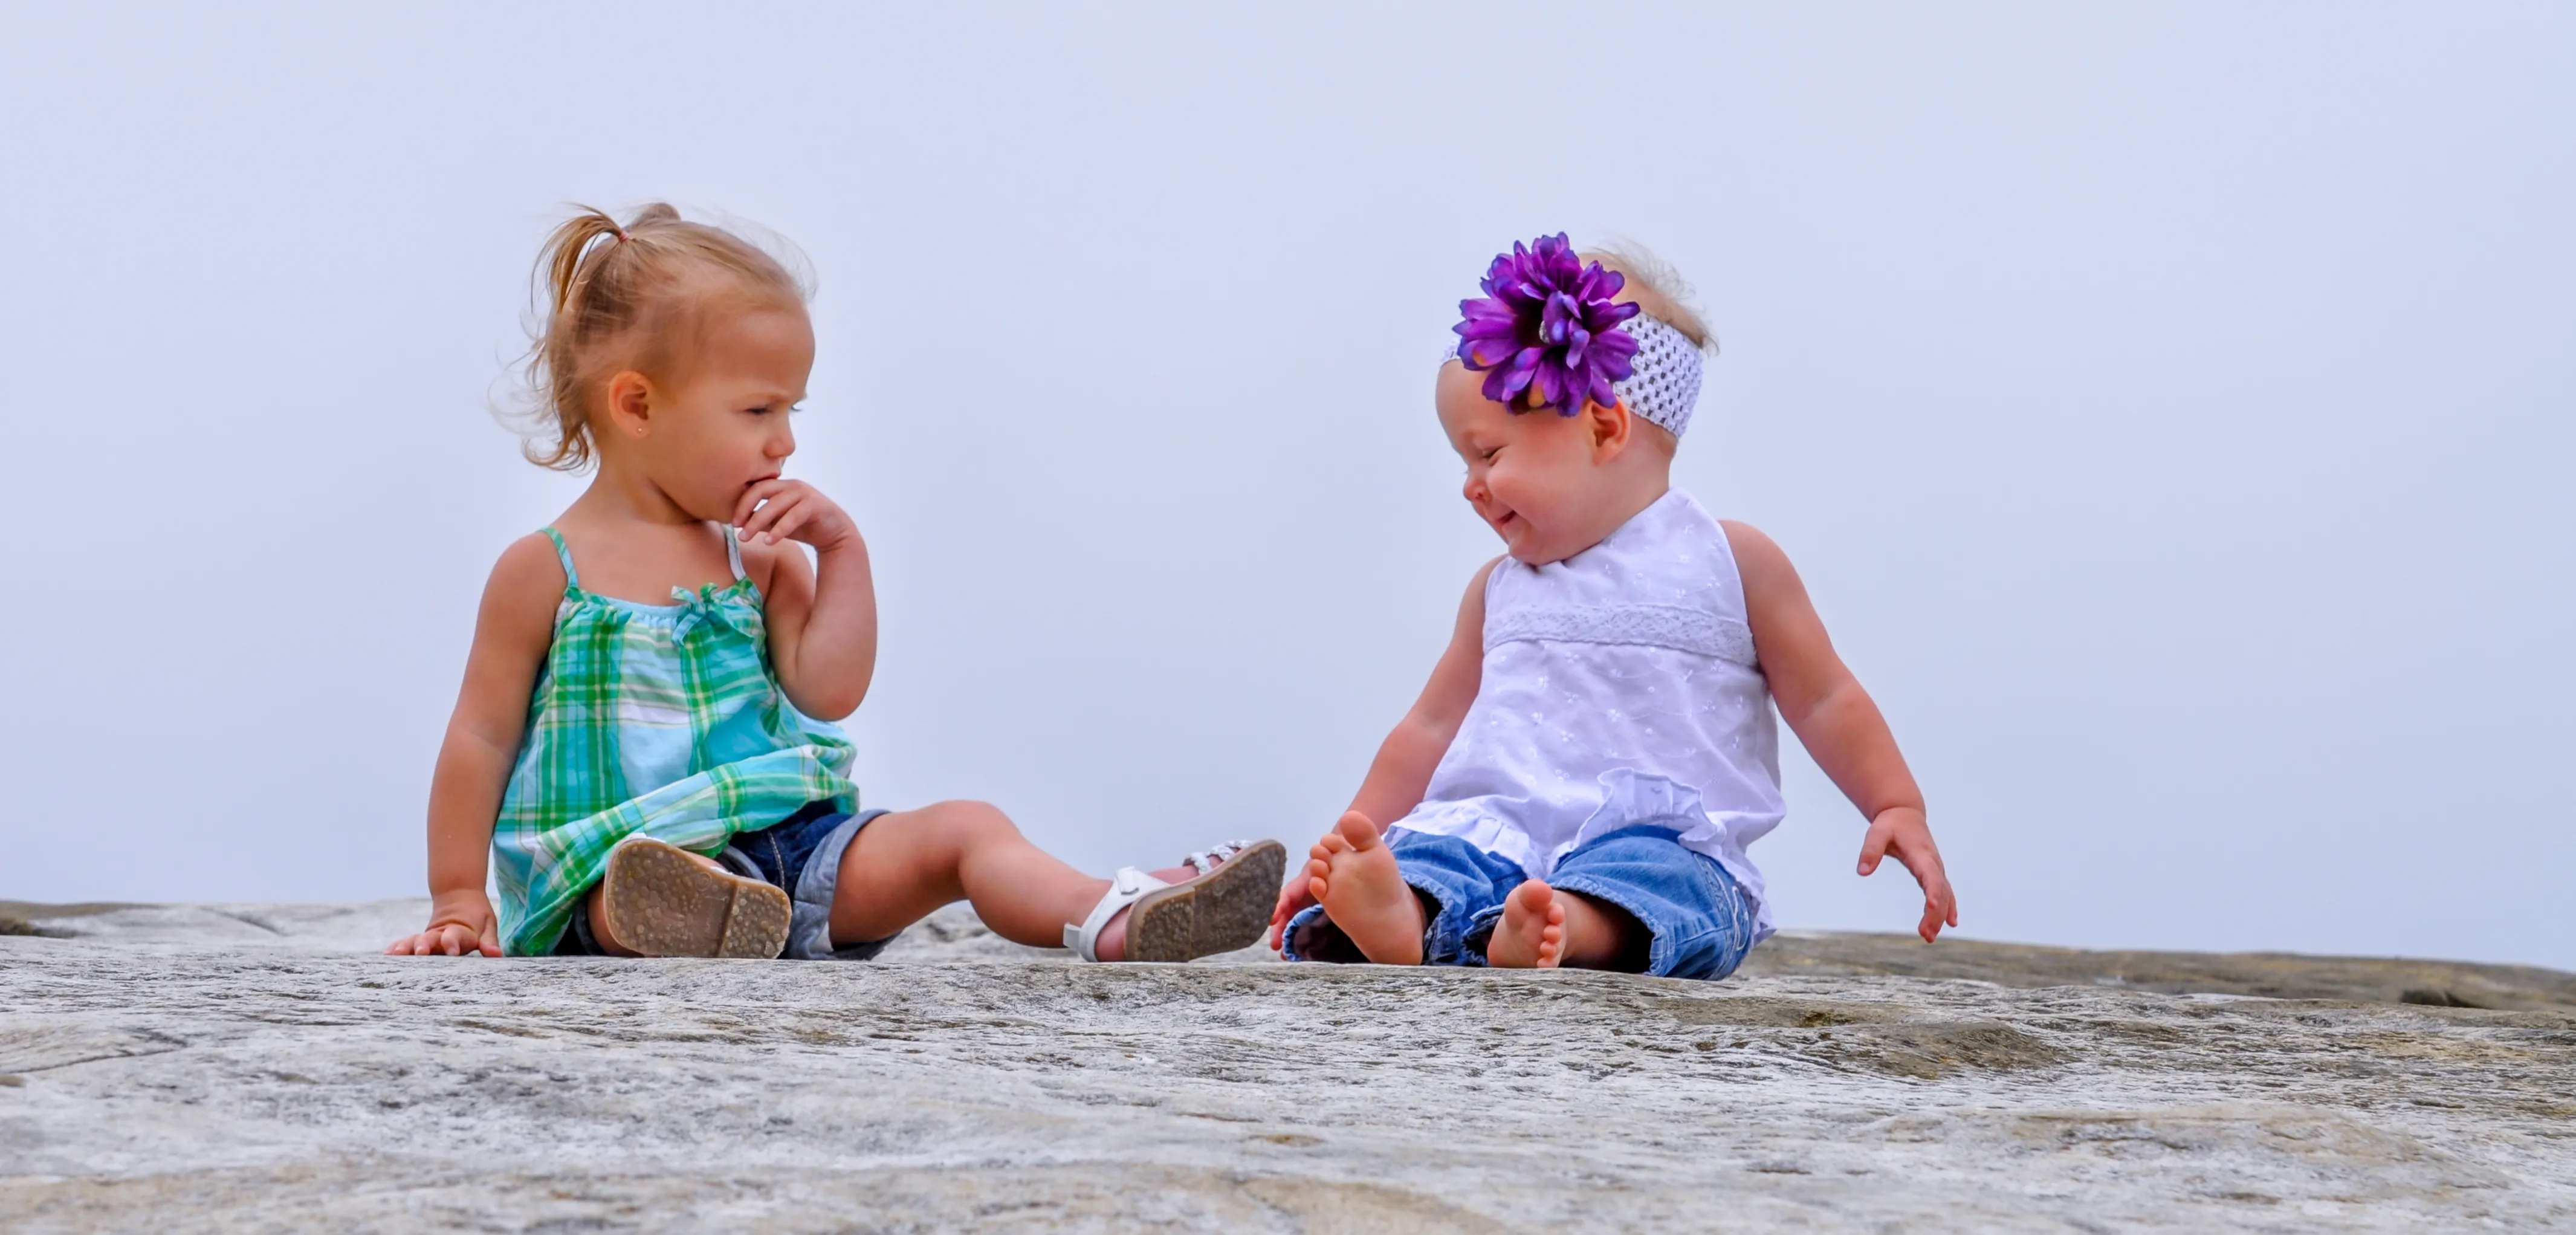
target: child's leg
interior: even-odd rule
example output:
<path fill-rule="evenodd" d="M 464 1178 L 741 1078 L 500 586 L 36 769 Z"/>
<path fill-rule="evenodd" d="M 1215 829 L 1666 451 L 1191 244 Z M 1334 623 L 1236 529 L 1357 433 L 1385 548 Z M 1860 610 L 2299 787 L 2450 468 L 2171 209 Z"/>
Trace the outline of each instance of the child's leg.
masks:
<path fill-rule="evenodd" d="M 1530 881 L 1512 892 L 1488 946 L 1489 959 L 1497 966 L 1545 967 L 1551 964 L 1713 980 L 1732 971 L 1752 945 L 1753 916 L 1740 890 L 1716 862 L 1679 844 L 1671 829 L 1649 825 L 1610 832 L 1580 846 L 1560 861 L 1547 882 Z"/>
<path fill-rule="evenodd" d="M 1066 924 L 1081 922 L 1109 889 L 1109 881 L 1084 875 L 1030 843 L 1001 811 L 983 802 L 955 801 L 875 817 L 859 830 L 841 857 L 832 903 L 830 934 L 842 946 L 887 938 L 949 902 L 968 900 L 988 927 L 1003 937 L 1029 946 L 1058 947 Z M 1124 914 L 1102 931 L 1097 948 L 1103 960 L 1124 957 Z M 1150 872 L 1158 879 L 1176 883 L 1198 874 L 1187 866 Z"/>

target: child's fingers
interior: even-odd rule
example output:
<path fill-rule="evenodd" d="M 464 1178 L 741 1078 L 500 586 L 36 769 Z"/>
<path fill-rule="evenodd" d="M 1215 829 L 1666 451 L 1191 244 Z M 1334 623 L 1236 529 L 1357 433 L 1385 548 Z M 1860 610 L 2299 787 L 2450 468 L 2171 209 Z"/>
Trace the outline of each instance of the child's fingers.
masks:
<path fill-rule="evenodd" d="M 1272 919 L 1273 926 L 1283 926 L 1299 912 L 1313 902 L 1307 880 L 1300 880 L 1282 889 L 1277 901 Z"/>
<path fill-rule="evenodd" d="M 1865 877 L 1873 874 L 1887 853 L 1892 837 L 1888 830 L 1873 824 L 1865 835 L 1864 843 L 1859 857 L 1858 874 Z"/>
<path fill-rule="evenodd" d="M 794 496 L 789 494 L 775 494 L 770 496 L 755 509 L 747 512 L 737 522 L 736 526 L 746 537 L 755 535 L 777 520 L 794 500 Z"/>
<path fill-rule="evenodd" d="M 814 521 L 814 511 L 811 502 L 798 501 L 792 509 L 785 514 L 771 527 L 768 538 L 771 543 L 775 544 L 792 538 L 796 532 Z"/>
<path fill-rule="evenodd" d="M 759 506 L 798 482 L 793 482 L 773 478 L 748 487 L 738 500 L 730 522 L 738 528 L 745 528 Z"/>
<path fill-rule="evenodd" d="M 790 506 L 813 491 L 802 481 L 770 480 L 751 486 L 738 501 L 733 523 L 748 541 L 750 533 L 765 523 L 764 514 L 772 521 Z"/>
<path fill-rule="evenodd" d="M 1927 942 L 1933 940 L 1944 925 L 1954 928 L 1959 924 L 1955 894 L 1945 878 L 1936 872 L 1924 881 L 1925 909 L 1918 931 Z"/>
<path fill-rule="evenodd" d="M 795 492 L 776 497 L 760 508 L 742 527 L 745 532 L 760 535 L 767 543 L 775 543 L 808 517 L 810 510 L 806 492 Z"/>

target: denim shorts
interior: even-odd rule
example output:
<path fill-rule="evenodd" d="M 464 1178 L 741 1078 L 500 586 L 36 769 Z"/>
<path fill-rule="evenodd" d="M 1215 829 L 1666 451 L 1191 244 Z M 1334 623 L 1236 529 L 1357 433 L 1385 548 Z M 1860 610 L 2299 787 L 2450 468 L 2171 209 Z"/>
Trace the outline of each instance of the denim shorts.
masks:
<path fill-rule="evenodd" d="M 1546 879 L 1552 887 L 1588 896 L 1626 910 L 1649 936 L 1639 971 L 1648 975 L 1713 980 L 1727 976 L 1742 962 L 1754 941 L 1754 913 L 1732 877 L 1715 860 L 1678 844 L 1678 830 L 1654 825 L 1636 825 L 1605 833 L 1566 853 Z M 1502 916 L 1507 895 L 1529 877 L 1518 863 L 1490 854 L 1459 838 L 1393 829 L 1388 838 L 1403 878 L 1426 902 L 1425 964 L 1486 966 L 1485 948 Z M 1361 961 L 1359 952 L 1316 905 L 1290 919 L 1282 954 L 1287 960 Z"/>
<path fill-rule="evenodd" d="M 899 935 L 834 948 L 829 936 L 829 921 L 842 857 L 862 827 L 888 811 L 872 810 L 853 815 L 839 810 L 831 800 L 810 803 L 779 823 L 760 830 L 736 834 L 717 860 L 739 875 L 761 880 L 790 893 L 793 916 L 782 959 L 863 960 L 873 958 Z M 555 952 L 559 955 L 606 955 L 591 932 L 587 910 L 576 911 Z"/>

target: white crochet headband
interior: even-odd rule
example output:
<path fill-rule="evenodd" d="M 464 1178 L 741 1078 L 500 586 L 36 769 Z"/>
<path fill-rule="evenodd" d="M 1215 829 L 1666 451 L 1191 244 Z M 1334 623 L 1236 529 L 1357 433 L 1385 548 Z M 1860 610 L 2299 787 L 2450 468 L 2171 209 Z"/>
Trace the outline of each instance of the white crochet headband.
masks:
<path fill-rule="evenodd" d="M 1633 358 L 1631 377 L 1613 384 L 1613 389 L 1633 413 L 1679 437 L 1686 432 L 1702 388 L 1705 368 L 1701 350 L 1676 328 L 1641 312 L 1619 325 L 1640 344 Z M 1458 359 L 1460 341 L 1452 338 L 1443 354 L 1443 362 Z"/>

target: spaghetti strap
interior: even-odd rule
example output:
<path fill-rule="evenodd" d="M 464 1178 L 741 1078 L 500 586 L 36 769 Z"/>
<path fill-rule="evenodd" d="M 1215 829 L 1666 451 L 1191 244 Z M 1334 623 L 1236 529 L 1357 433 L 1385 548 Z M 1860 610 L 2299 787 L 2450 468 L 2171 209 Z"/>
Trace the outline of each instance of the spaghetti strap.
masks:
<path fill-rule="evenodd" d="M 731 525 L 720 525 L 734 579 L 738 582 L 747 578 L 740 551 L 737 531 Z"/>
<path fill-rule="evenodd" d="M 568 546 L 557 530 L 550 525 L 541 529 L 554 545 L 566 578 L 567 590 L 579 590 L 578 576 Z"/>

